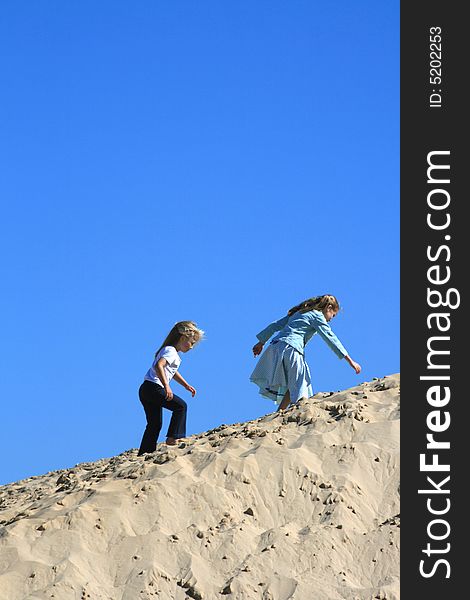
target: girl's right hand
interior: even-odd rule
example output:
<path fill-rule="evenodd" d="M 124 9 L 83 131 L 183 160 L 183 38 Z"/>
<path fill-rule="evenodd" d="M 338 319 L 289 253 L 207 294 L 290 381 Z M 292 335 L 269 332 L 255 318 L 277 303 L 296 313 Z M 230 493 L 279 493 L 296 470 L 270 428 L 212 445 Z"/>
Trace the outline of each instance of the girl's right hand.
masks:
<path fill-rule="evenodd" d="M 169 386 L 165 386 L 166 398 L 166 400 L 171 401 L 173 397 L 173 393 L 170 387 Z"/>
<path fill-rule="evenodd" d="M 264 345 L 262 342 L 259 342 L 253 346 L 252 350 L 255 357 L 261 353 L 263 349 Z"/>

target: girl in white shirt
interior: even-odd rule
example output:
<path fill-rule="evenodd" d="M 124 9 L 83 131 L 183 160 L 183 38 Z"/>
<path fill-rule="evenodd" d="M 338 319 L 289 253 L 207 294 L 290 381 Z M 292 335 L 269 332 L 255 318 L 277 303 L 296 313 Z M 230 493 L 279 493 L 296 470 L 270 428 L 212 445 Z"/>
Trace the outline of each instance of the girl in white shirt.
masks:
<path fill-rule="evenodd" d="M 143 435 L 138 455 L 155 451 L 158 438 L 162 424 L 162 409 L 165 408 L 173 412 L 168 429 L 166 443 L 170 445 L 176 445 L 176 440 L 186 437 L 186 422 L 187 404 L 183 399 L 173 393 L 170 387 L 170 381 L 173 379 L 191 393 L 194 398 L 196 392 L 195 388 L 188 384 L 178 371 L 181 361 L 179 353 L 185 353 L 192 349 L 194 345 L 202 339 L 204 333 L 193 321 L 183 321 L 176 323 L 157 352 L 151 367 L 147 372 L 143 382 L 139 389 L 139 398 L 144 408 L 147 421 L 147 425 Z"/>

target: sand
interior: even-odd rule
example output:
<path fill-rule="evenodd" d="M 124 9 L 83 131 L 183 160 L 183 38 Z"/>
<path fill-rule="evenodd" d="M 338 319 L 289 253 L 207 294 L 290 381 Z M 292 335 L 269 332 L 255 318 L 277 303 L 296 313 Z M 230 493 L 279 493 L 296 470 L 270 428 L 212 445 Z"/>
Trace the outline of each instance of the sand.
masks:
<path fill-rule="evenodd" d="M 138 457 L 136 448 L 112 457 L 31 478 L 0 487 L 0 600 L 137 600 L 142 599 L 271 600 L 399 599 L 399 373 L 335 393 L 321 393 L 280 413 L 271 413 L 251 422 L 225 425 L 189 438 L 172 448 L 160 443 L 155 453 Z"/>

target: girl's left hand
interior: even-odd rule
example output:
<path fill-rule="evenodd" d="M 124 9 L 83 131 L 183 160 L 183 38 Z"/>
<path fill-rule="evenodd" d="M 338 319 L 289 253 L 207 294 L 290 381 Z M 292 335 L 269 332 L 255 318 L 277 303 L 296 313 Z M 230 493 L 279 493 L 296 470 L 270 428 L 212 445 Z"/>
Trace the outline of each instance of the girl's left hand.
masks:
<path fill-rule="evenodd" d="M 259 342 L 253 346 L 252 350 L 255 357 L 259 355 L 262 352 L 264 344 L 261 342 Z"/>
<path fill-rule="evenodd" d="M 186 388 L 191 394 L 193 398 L 194 397 L 196 393 L 196 389 L 193 387 L 189 385 L 187 385 Z"/>
<path fill-rule="evenodd" d="M 356 374 L 359 374 L 361 371 L 361 366 L 360 364 L 355 362 L 356 361 L 352 361 L 351 366 L 355 371 Z"/>

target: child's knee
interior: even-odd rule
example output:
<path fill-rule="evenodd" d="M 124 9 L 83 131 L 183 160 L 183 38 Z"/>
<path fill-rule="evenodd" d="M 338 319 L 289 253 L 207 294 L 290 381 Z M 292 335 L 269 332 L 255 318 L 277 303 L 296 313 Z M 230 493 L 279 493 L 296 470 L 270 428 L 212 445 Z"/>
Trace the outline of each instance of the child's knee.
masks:
<path fill-rule="evenodd" d="M 177 404 L 178 410 L 182 412 L 186 412 L 187 410 L 187 405 L 186 401 L 181 398 L 177 397 L 179 398 L 175 399 Z"/>

